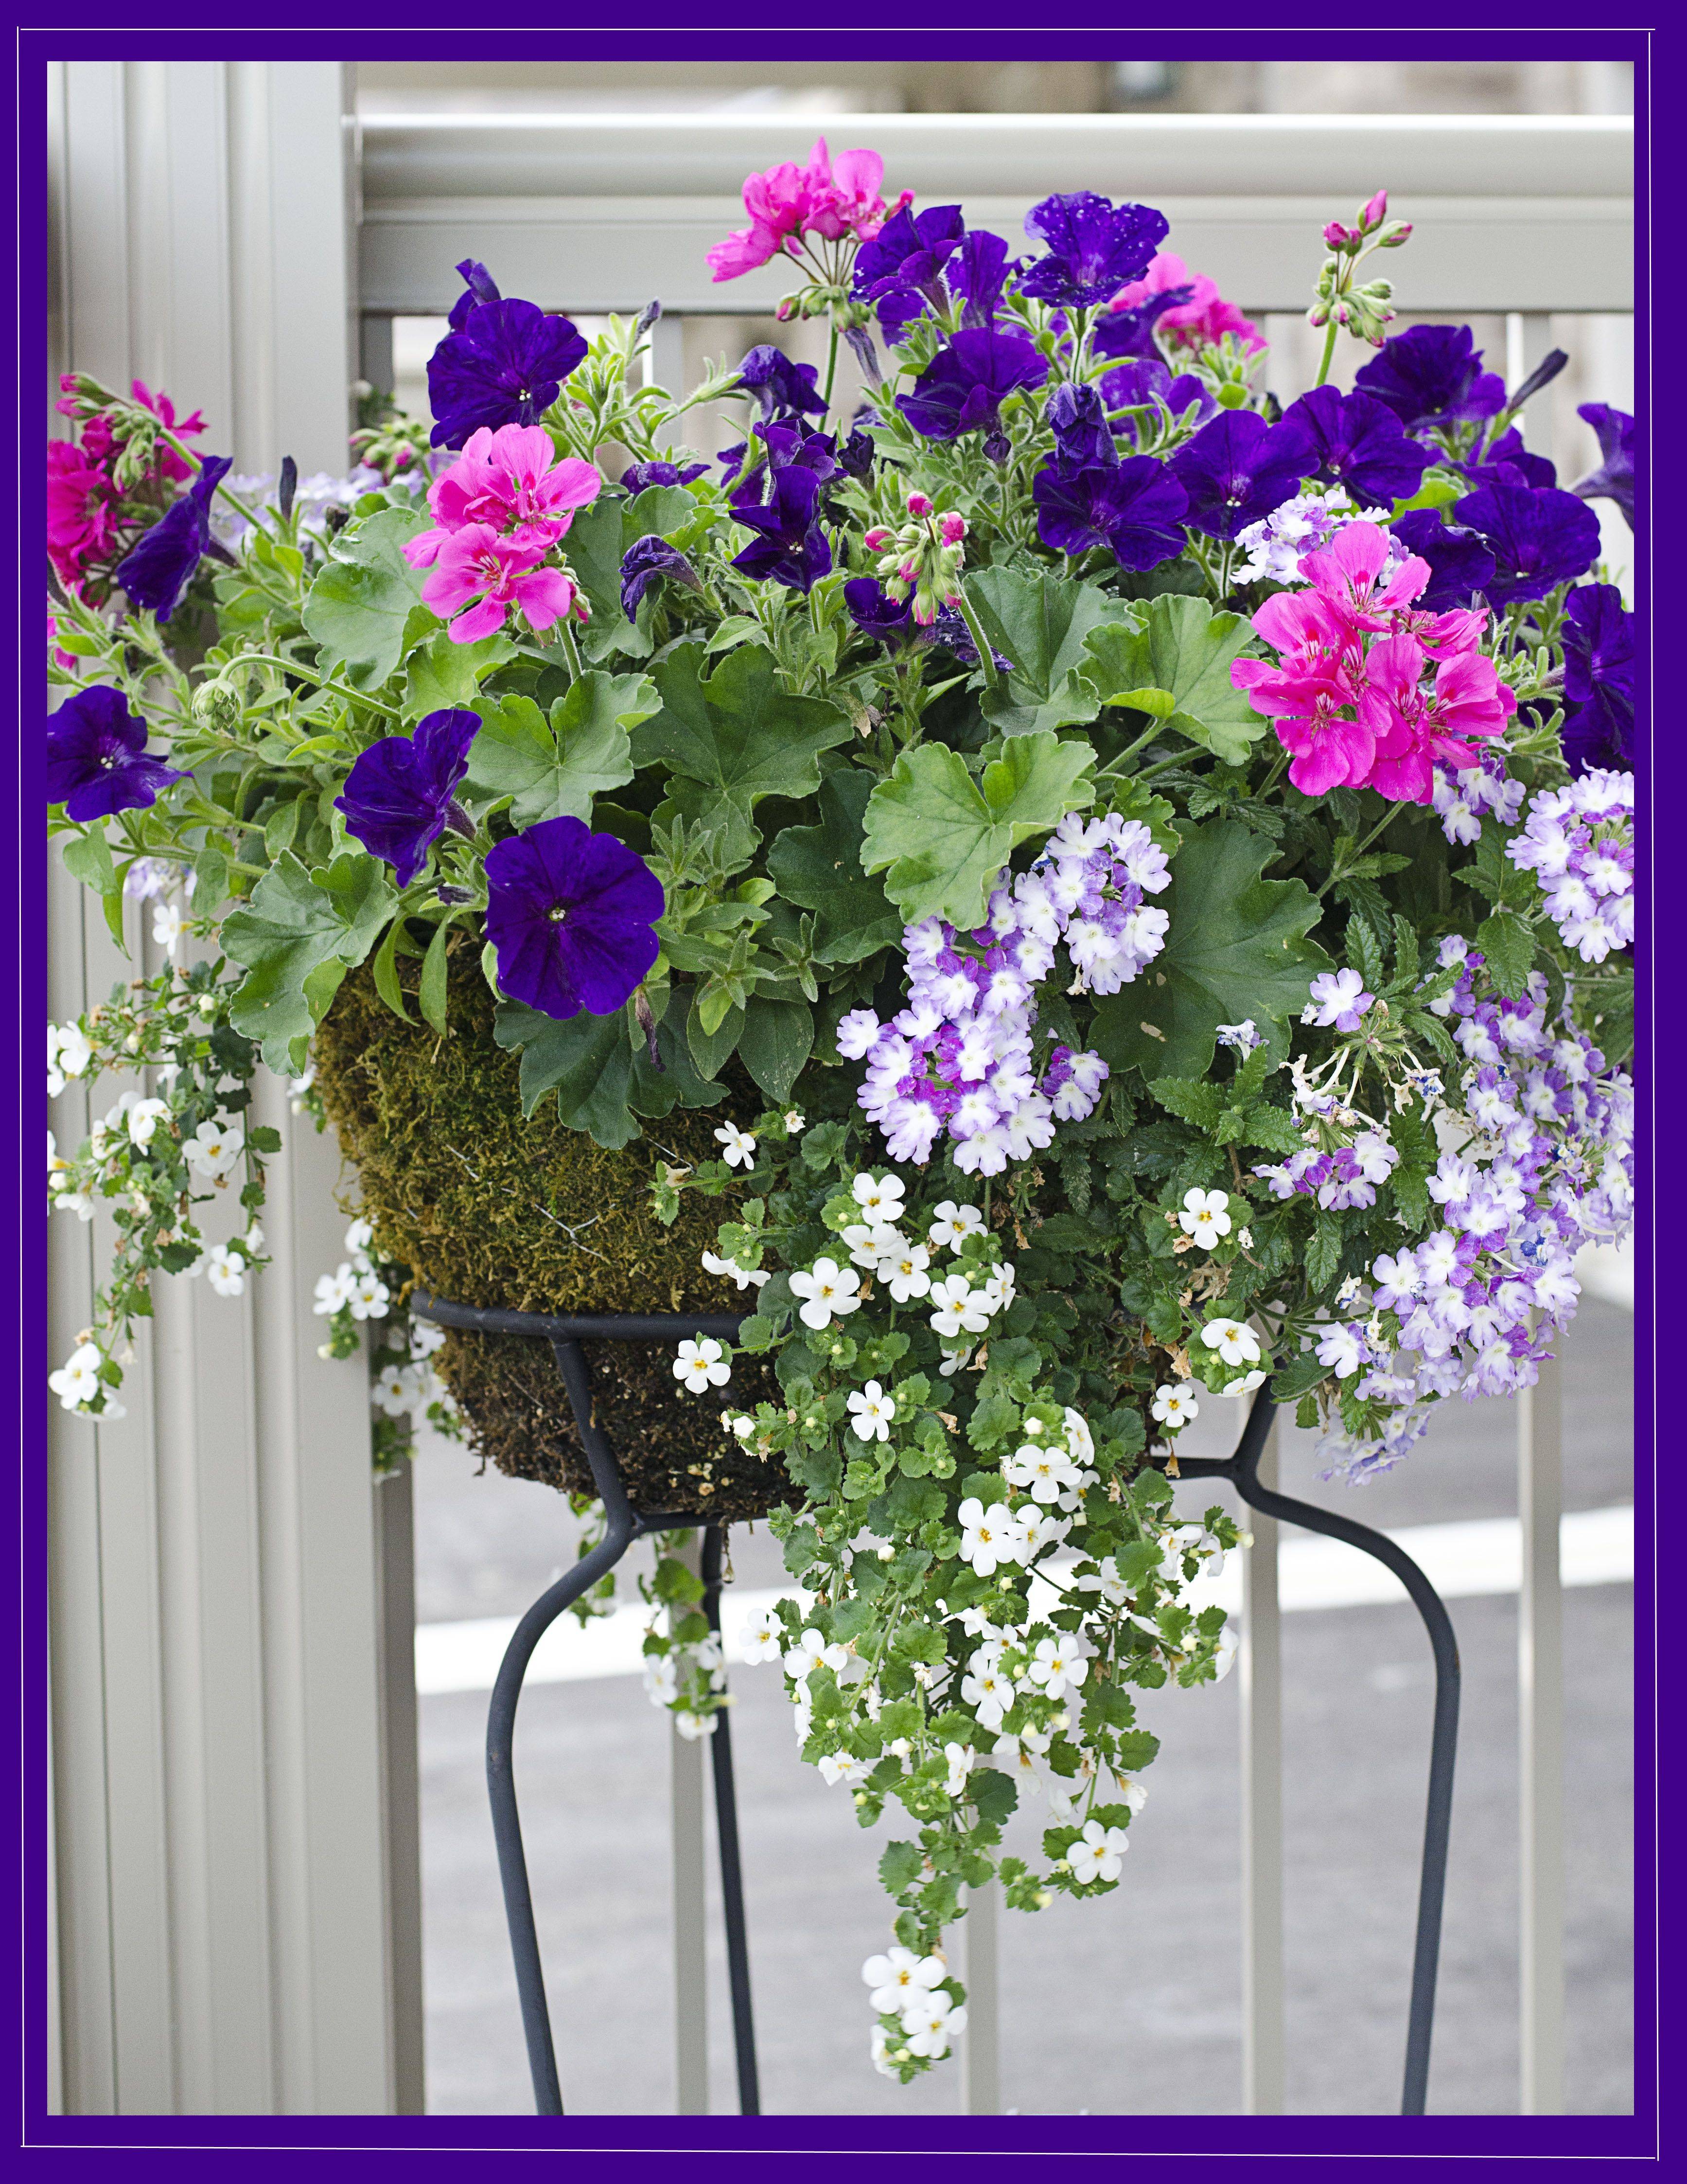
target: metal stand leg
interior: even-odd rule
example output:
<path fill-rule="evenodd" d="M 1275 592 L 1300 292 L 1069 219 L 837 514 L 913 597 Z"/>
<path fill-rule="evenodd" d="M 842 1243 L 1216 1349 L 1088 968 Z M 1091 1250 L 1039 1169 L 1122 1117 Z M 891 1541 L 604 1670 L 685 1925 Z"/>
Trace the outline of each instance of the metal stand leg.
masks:
<path fill-rule="evenodd" d="M 740 2113 L 748 2116 L 760 2114 L 758 2065 L 754 2039 L 741 1858 L 732 1756 L 729 1708 L 719 1712 L 711 1743 L 718 1841 Z M 704 1532 L 701 1574 L 705 1588 L 704 1607 L 711 1630 L 721 1639 L 721 1574 L 725 1528 L 711 1525 Z"/>

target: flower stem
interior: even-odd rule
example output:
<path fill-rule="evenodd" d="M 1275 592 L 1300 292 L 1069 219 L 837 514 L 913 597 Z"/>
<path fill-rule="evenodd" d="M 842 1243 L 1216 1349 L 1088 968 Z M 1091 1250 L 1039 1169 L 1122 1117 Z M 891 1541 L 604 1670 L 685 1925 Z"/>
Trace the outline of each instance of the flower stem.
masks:
<path fill-rule="evenodd" d="M 264 653 L 249 652 L 238 655 L 237 663 L 269 665 L 286 673 L 298 675 L 342 697 L 394 719 L 403 718 L 399 708 L 348 687 L 298 662 Z"/>
<path fill-rule="evenodd" d="M 1314 381 L 1314 387 L 1322 387 L 1327 381 L 1333 362 L 1338 332 L 1338 322 L 1333 315 L 1330 319 L 1323 351 L 1318 371 Z"/>
<path fill-rule="evenodd" d="M 951 601 L 966 623 L 977 651 L 986 687 L 994 688 L 999 679 L 992 649 L 985 637 L 974 609 L 961 589 L 954 594 Z"/>
<path fill-rule="evenodd" d="M 830 413 L 839 342 L 839 331 L 835 314 L 830 314 L 828 352 L 826 376 L 822 393 L 827 418 Z"/>
<path fill-rule="evenodd" d="M 1316 893 L 1320 897 L 1356 866 L 1370 847 L 1405 807 L 1405 799 L 1391 804 L 1377 824 L 1354 849 L 1345 861 L 1334 868 Z"/>
<path fill-rule="evenodd" d="M 568 621 L 565 616 L 558 626 L 560 643 L 566 660 L 571 682 L 576 682 L 581 679 L 583 671 L 581 658 Z"/>

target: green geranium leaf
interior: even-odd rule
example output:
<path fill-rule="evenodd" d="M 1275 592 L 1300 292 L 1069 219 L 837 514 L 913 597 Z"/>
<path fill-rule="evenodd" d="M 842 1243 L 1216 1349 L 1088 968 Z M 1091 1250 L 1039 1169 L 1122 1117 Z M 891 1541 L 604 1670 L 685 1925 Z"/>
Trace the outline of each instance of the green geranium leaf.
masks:
<path fill-rule="evenodd" d="M 888 900 L 882 883 L 866 876 L 860 861 L 864 825 L 874 777 L 860 768 L 844 765 L 828 775 L 821 785 L 819 825 L 785 829 L 772 844 L 767 860 L 767 872 L 785 900 L 816 913 L 813 956 L 821 963 L 846 964 L 861 961 L 899 939 L 904 922 Z"/>
<path fill-rule="evenodd" d="M 589 822 L 594 796 L 625 784 L 634 777 L 629 730 L 657 710 L 659 701 L 649 677 L 641 674 L 615 676 L 594 669 L 585 672 L 550 708 L 548 721 L 531 698 L 508 695 L 486 717 L 470 749 L 467 785 L 471 793 L 487 800 L 509 795 L 511 822 L 519 829 L 565 814 Z"/>
<path fill-rule="evenodd" d="M 886 872 L 885 890 L 909 924 L 935 916 L 966 929 L 983 922 L 988 894 L 1014 848 L 1030 838 L 1051 830 L 1069 811 L 1087 807 L 1094 800 L 1090 748 L 1045 730 L 1013 738 L 975 781 L 960 756 L 944 746 L 930 743 L 902 752 L 890 777 L 875 786 L 867 805 L 861 863 L 867 872 Z"/>
<path fill-rule="evenodd" d="M 326 868 L 310 872 L 289 850 L 257 882 L 248 906 L 232 912 L 222 923 L 223 950 L 247 970 L 231 1004 L 231 1020 L 240 1033 L 261 1043 L 264 1063 L 282 1073 L 296 1073 L 303 1067 L 305 1042 L 319 1023 L 346 970 L 364 961 L 397 901 L 382 863 L 368 855 L 342 854 Z"/>
<path fill-rule="evenodd" d="M 1134 621 L 1140 609 L 1085 583 L 1047 573 L 987 568 L 966 577 L 966 592 L 993 647 L 1014 662 L 1009 675 L 981 699 L 982 709 L 1000 735 L 1011 738 L 1094 719 L 1100 700 L 1076 678 L 1088 635 L 1105 624 Z"/>
<path fill-rule="evenodd" d="M 672 994 L 657 1033 L 663 1069 L 652 1068 L 643 1034 L 631 1032 L 626 1008 L 600 1018 L 582 1011 L 570 1019 L 555 1019 L 512 1001 L 501 1001 L 497 1011 L 493 1033 L 499 1046 L 521 1052 L 520 1089 L 524 1114 L 531 1116 L 545 1097 L 554 1093 L 561 1120 L 570 1128 L 587 1131 L 601 1146 L 615 1150 L 640 1135 L 639 1117 L 660 1117 L 677 1105 L 710 1106 L 722 1097 L 722 1088 L 705 1082 L 693 1066 L 685 1044 L 686 996 Z"/>
<path fill-rule="evenodd" d="M 1205 600 L 1171 593 L 1150 602 L 1141 629 L 1107 624 L 1089 633 L 1078 677 L 1100 706 L 1124 706 L 1146 712 L 1230 764 L 1241 764 L 1268 725 L 1230 682 L 1230 665 L 1253 636 L 1250 624 L 1239 616 L 1214 612 Z"/>
<path fill-rule="evenodd" d="M 805 1000 L 751 997 L 746 1007 L 737 1050 L 754 1079 L 772 1105 L 780 1106 L 788 1099 L 794 1083 L 812 1050 L 815 1034 L 812 1011 Z"/>
<path fill-rule="evenodd" d="M 765 648 L 749 645 L 732 653 L 706 681 L 701 675 L 704 656 L 700 645 L 680 646 L 654 670 L 662 709 L 635 729 L 632 748 L 637 765 L 662 764 L 671 772 L 727 792 L 747 809 L 765 794 L 800 798 L 820 788 L 819 753 L 848 741 L 855 732 L 846 714 L 829 702 L 788 695 L 779 682 L 774 657 Z"/>
<path fill-rule="evenodd" d="M 1259 875 L 1276 850 L 1234 819 L 1222 819 L 1189 831 L 1172 865 L 1172 888 L 1159 900 L 1171 913 L 1165 949 L 1137 980 L 1095 1006 L 1095 1045 L 1112 1067 L 1139 1067 L 1150 1080 L 1205 1078 L 1211 1065 L 1218 1024 L 1251 1018 L 1276 1059 L 1287 1055 L 1289 1023 L 1306 1004 L 1311 977 L 1332 967 L 1328 956 L 1306 936 L 1320 916 L 1320 904 L 1300 880 L 1263 880 Z"/>
<path fill-rule="evenodd" d="M 403 716 L 407 722 L 421 719 L 434 710 L 470 707 L 485 676 L 515 656 L 515 648 L 508 639 L 496 634 L 464 645 L 454 643 L 447 631 L 440 630 L 424 649 L 412 655 L 407 665 Z"/>
<path fill-rule="evenodd" d="M 301 613 L 304 627 L 320 646 L 321 666 L 342 667 L 346 679 L 359 688 L 374 689 L 391 677 L 418 631 L 437 631 L 438 619 L 420 604 L 422 575 L 403 559 L 402 544 L 429 526 L 426 510 L 383 508 L 345 526 L 334 541 L 333 557 L 312 584 Z"/>

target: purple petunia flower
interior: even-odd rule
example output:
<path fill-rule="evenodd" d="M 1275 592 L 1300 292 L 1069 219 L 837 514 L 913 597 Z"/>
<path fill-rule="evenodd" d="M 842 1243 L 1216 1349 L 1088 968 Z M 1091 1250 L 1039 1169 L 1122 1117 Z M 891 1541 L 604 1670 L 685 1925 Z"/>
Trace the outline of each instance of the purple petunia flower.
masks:
<path fill-rule="evenodd" d="M 1108 468 L 1117 463 L 1118 454 L 1100 394 L 1094 386 L 1063 382 L 1049 399 L 1044 415 L 1055 437 L 1055 469 L 1061 478 L 1072 477 L 1083 470 Z"/>
<path fill-rule="evenodd" d="M 1468 606 L 1473 594 L 1485 592 L 1495 573 L 1495 554 L 1478 532 L 1457 525 L 1444 523 L 1434 510 L 1423 510 L 1407 512 L 1390 526 L 1391 532 L 1412 554 L 1428 564 L 1433 574 L 1415 604 L 1426 611 L 1437 612 Z"/>
<path fill-rule="evenodd" d="M 1382 403 L 1366 394 L 1343 395 L 1338 388 L 1325 384 L 1300 397 L 1285 413 L 1284 421 L 1304 430 L 1317 460 L 1316 476 L 1344 488 L 1357 506 L 1373 501 L 1384 506 L 1417 493 L 1431 457 L 1421 445 L 1407 438 L 1397 416 Z"/>
<path fill-rule="evenodd" d="M 870 476 L 875 455 L 875 446 L 871 431 L 858 426 L 853 427 L 837 456 L 838 467 L 844 475 L 860 480 Z"/>
<path fill-rule="evenodd" d="M 1057 468 L 1044 468 L 1033 482 L 1040 538 L 1044 544 L 1072 554 L 1104 544 L 1111 547 L 1122 567 L 1140 572 L 1181 554 L 1186 543 L 1183 526 L 1189 504 L 1184 487 L 1166 465 L 1153 457 L 1137 455 L 1115 465 L 1091 467 L 1063 476 Z"/>
<path fill-rule="evenodd" d="M 799 424 L 805 415 L 824 416 L 827 404 L 817 391 L 816 366 L 795 364 L 772 344 L 759 344 L 746 353 L 739 367 L 739 385 L 757 395 L 765 424 Z"/>
<path fill-rule="evenodd" d="M 1574 587 L 1567 597 L 1562 634 L 1564 653 L 1564 693 L 1568 704 L 1560 734 L 1565 757 L 1573 775 L 1580 776 L 1595 767 L 1629 768 L 1634 765 L 1634 684 L 1633 616 L 1623 610 L 1620 592 L 1614 586 L 1595 584 Z"/>
<path fill-rule="evenodd" d="M 207 457 L 191 488 L 136 543 L 114 571 L 115 581 L 123 588 L 132 608 L 153 611 L 159 621 L 168 621 L 206 554 L 231 563 L 232 558 L 210 532 L 209 510 L 217 484 L 231 466 L 231 458 Z"/>
<path fill-rule="evenodd" d="M 805 594 L 832 568 L 831 549 L 819 521 L 822 482 L 814 471 L 793 464 L 771 473 L 771 494 L 761 505 L 734 500 L 735 520 L 760 534 L 733 561 L 732 566 L 749 577 L 778 583 Z"/>
<path fill-rule="evenodd" d="M 1165 311 L 1189 302 L 1194 292 L 1193 284 L 1156 290 L 1139 304 L 1103 315 L 1095 324 L 1090 340 L 1095 355 L 1125 359 L 1161 360 L 1155 338 L 1155 324 Z"/>
<path fill-rule="evenodd" d="M 754 438 L 760 443 L 749 467 L 743 467 L 748 445 L 732 451 L 738 457 L 725 477 L 734 507 L 764 504 L 768 499 L 771 477 L 789 466 L 807 470 L 823 482 L 837 476 L 841 467 L 832 436 L 811 432 L 799 421 L 782 424 L 758 424 L 754 429 Z"/>
<path fill-rule="evenodd" d="M 627 465 L 618 482 L 622 490 L 631 497 L 653 487 L 682 487 L 705 475 L 709 467 L 705 461 L 681 467 L 672 463 L 659 460 Z"/>
<path fill-rule="evenodd" d="M 502 300 L 501 293 L 485 265 L 470 258 L 458 263 L 454 269 L 465 282 L 465 291 L 453 306 L 447 322 L 451 332 L 461 332 L 471 312 L 481 304 Z"/>
<path fill-rule="evenodd" d="M 1393 410 L 1408 432 L 1497 414 L 1506 400 L 1504 382 L 1497 375 L 1482 371 L 1482 357 L 1469 326 L 1417 326 L 1385 341 L 1378 354 L 1356 374 L 1355 387 Z"/>
<path fill-rule="evenodd" d="M 1217 413 L 1218 405 L 1205 382 L 1194 374 L 1172 375 L 1166 365 L 1156 358 L 1131 358 L 1105 376 L 1099 383 L 1100 394 L 1110 412 L 1163 403 L 1174 415 L 1182 416 L 1194 406 L 1196 412 L 1193 422 L 1203 422 Z"/>
<path fill-rule="evenodd" d="M 68 818 L 81 825 L 120 811 L 150 806 L 162 789 L 187 777 L 146 755 L 147 727 L 142 718 L 131 713 L 123 694 L 108 687 L 97 686 L 75 692 L 48 721 L 46 742 L 47 802 L 64 805 Z"/>
<path fill-rule="evenodd" d="M 982 329 L 994 326 L 1009 271 L 1008 247 L 1003 237 L 986 230 L 970 230 L 946 272 L 949 288 L 964 298 L 963 325 Z"/>
<path fill-rule="evenodd" d="M 955 607 L 941 606 L 933 621 L 924 633 L 924 641 L 945 649 L 961 664 L 972 667 L 978 665 L 978 652 L 965 618 Z M 991 658 L 998 670 L 1005 673 L 1011 671 L 1016 663 L 992 647 Z"/>
<path fill-rule="evenodd" d="M 447 333 L 431 356 L 427 368 L 430 403 L 436 420 L 430 443 L 459 449 L 482 426 L 495 432 L 506 425 L 534 426 L 560 394 L 561 383 L 585 357 L 588 346 L 569 320 L 545 313 L 527 300 L 503 299 L 477 304 L 468 312 L 459 330 Z"/>
<path fill-rule="evenodd" d="M 1488 598 L 1496 605 L 1541 598 L 1560 582 L 1586 572 L 1598 557 L 1601 542 L 1597 519 L 1589 507 L 1573 494 L 1554 488 L 1539 491 L 1499 484 L 1484 488 L 1456 503 L 1453 512 L 1459 521 L 1479 532 L 1495 554 L 1496 571 L 1485 588 Z"/>
<path fill-rule="evenodd" d="M 861 632 L 888 644 L 907 633 L 912 627 L 912 599 L 893 600 L 876 577 L 857 577 L 846 582 L 843 588 L 845 604 L 853 622 Z"/>
<path fill-rule="evenodd" d="M 1300 426 L 1283 422 L 1270 426 L 1256 411 L 1223 410 L 1172 458 L 1170 468 L 1188 494 L 1188 525 L 1217 538 L 1233 539 L 1240 531 L 1262 520 L 1294 492 L 1316 460 L 1309 439 Z"/>
<path fill-rule="evenodd" d="M 1048 378 L 1049 365 L 1028 340 L 994 329 L 977 329 L 959 332 L 919 376 L 910 394 L 897 397 L 898 405 L 915 429 L 928 439 L 949 440 L 977 429 L 988 432 L 987 452 L 996 453 L 990 443 L 999 437 L 999 412 L 1002 400 L 1017 389 L 1041 386 Z"/>
<path fill-rule="evenodd" d="M 509 997 L 556 1019 L 609 1014 L 626 1001 L 655 961 L 660 949 L 654 927 L 666 906 L 663 888 L 641 857 L 610 834 L 593 833 L 576 817 L 566 816 L 546 821 L 496 844 L 484 861 L 489 894 L 484 925 L 496 954 L 498 987 Z"/>
<path fill-rule="evenodd" d="M 898 340 L 903 328 L 931 306 L 942 310 L 949 301 L 942 272 L 963 240 L 965 231 L 960 205 L 934 206 L 916 215 L 905 206 L 887 220 L 875 238 L 861 246 L 853 268 L 853 293 L 859 298 L 876 304 L 880 321 L 888 339 Z"/>
<path fill-rule="evenodd" d="M 630 621 L 636 616 L 638 604 L 652 583 L 667 576 L 691 588 L 700 591 L 702 586 L 694 569 L 684 554 L 658 536 L 647 536 L 636 540 L 623 556 L 621 566 L 621 596 L 623 612 Z"/>
<path fill-rule="evenodd" d="M 1166 216 L 1151 208 L 1128 203 L 1115 207 L 1108 198 L 1087 191 L 1045 198 L 1027 214 L 1024 225 L 1027 236 L 1046 245 L 1048 255 L 1033 263 L 1020 280 L 1022 292 L 1042 301 L 1070 308 L 1087 307 L 1104 301 L 1144 273 L 1169 230 Z"/>
<path fill-rule="evenodd" d="M 1602 460 L 1600 469 L 1578 482 L 1571 490 L 1584 499 L 1606 497 L 1617 504 L 1631 531 L 1634 519 L 1635 423 L 1633 416 L 1603 404 L 1588 404 L 1578 406 L 1578 415 L 1594 429 L 1599 442 Z"/>
<path fill-rule="evenodd" d="M 1470 459 L 1453 465 L 1476 488 L 1498 483 L 1536 489 L 1556 485 L 1556 466 L 1547 458 L 1531 453 L 1525 446 L 1521 434 L 1514 426 L 1485 448 L 1474 449 Z"/>
<path fill-rule="evenodd" d="M 448 825 L 470 836 L 474 830 L 454 798 L 467 771 L 470 746 L 482 725 L 478 715 L 467 709 L 442 709 L 422 718 L 411 736 L 391 734 L 362 752 L 354 765 L 336 805 L 344 816 L 347 829 L 372 855 L 394 866 L 399 888 L 409 888 L 425 865 L 430 850 Z"/>

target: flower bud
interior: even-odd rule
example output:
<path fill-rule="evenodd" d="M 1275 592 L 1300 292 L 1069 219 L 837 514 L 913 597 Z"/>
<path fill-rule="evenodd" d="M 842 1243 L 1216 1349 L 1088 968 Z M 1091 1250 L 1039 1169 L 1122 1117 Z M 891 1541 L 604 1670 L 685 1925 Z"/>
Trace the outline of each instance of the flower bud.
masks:
<path fill-rule="evenodd" d="M 1378 240 L 1378 248 L 1398 248 L 1410 238 L 1413 230 L 1411 222 L 1400 222 L 1389 228 Z"/>
<path fill-rule="evenodd" d="M 1376 192 L 1361 210 L 1359 216 L 1361 232 L 1366 232 L 1378 226 L 1385 220 L 1387 213 L 1387 191 L 1384 189 Z"/>
<path fill-rule="evenodd" d="M 911 515 L 923 518 L 934 513 L 934 504 L 926 494 L 916 491 L 909 493 L 907 504 L 909 511 Z"/>
<path fill-rule="evenodd" d="M 967 526 L 965 520 L 957 511 L 949 511 L 939 518 L 942 539 L 946 545 L 956 545 L 967 536 Z"/>
<path fill-rule="evenodd" d="M 876 526 L 866 532 L 863 543 L 868 550 L 877 552 L 882 550 L 889 542 L 893 534 L 886 526 Z"/>
<path fill-rule="evenodd" d="M 1323 231 L 1323 239 L 1327 246 L 1333 251 L 1345 250 L 1356 237 L 1339 221 L 1330 221 Z"/>

